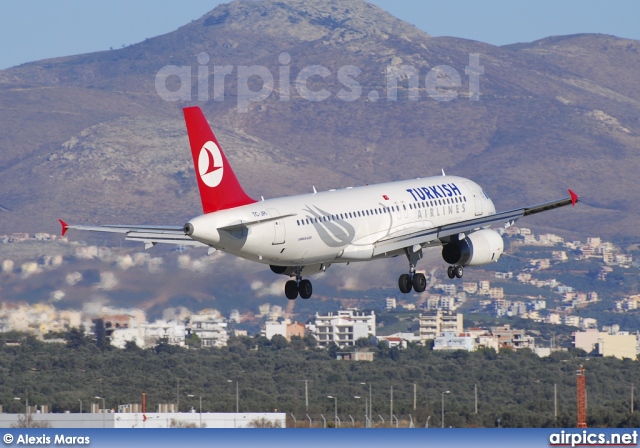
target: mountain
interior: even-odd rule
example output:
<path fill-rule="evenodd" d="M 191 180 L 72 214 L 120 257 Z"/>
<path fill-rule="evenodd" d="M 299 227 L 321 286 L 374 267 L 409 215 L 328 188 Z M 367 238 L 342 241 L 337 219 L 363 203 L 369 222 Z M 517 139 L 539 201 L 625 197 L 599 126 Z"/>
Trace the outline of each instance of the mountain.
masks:
<path fill-rule="evenodd" d="M 580 193 L 581 206 L 526 219 L 527 226 L 571 236 L 638 237 L 640 191 L 635 186 L 635 170 L 640 164 L 640 107 L 639 42 L 606 35 L 583 35 L 552 37 L 535 42 L 501 47 L 450 37 L 435 38 L 363 1 L 324 0 L 232 1 L 177 30 L 122 49 L 38 61 L 0 71 L 0 233 L 48 231 L 58 233 L 57 217 L 76 223 L 148 223 L 181 224 L 201 211 L 180 108 L 190 105 L 202 106 L 242 183 L 253 197 L 270 197 L 377 182 L 435 175 L 441 172 L 471 177 L 482 185 L 501 210 L 563 197 L 569 187 Z M 479 100 L 472 102 L 470 78 L 465 71 L 472 54 L 479 54 Z M 458 96 L 450 101 L 436 101 L 425 87 L 427 78 L 450 86 L 439 89 Z M 397 101 L 390 101 L 387 72 L 399 74 Z M 189 71 L 190 77 L 169 76 L 157 86 L 158 75 L 179 67 Z M 185 100 L 167 101 L 158 94 L 173 90 L 187 95 Z M 261 88 L 274 91 L 262 101 L 244 101 Z M 300 74 L 309 74 L 306 94 L 295 82 Z M 310 101 L 314 91 L 331 94 L 325 101 Z M 419 89 L 410 90 L 411 70 L 418 74 Z M 213 76 L 220 66 L 231 66 L 226 78 Z M 208 90 L 201 91 L 205 77 L 198 77 L 199 68 L 207 72 Z M 270 73 L 274 82 L 256 75 Z"/>

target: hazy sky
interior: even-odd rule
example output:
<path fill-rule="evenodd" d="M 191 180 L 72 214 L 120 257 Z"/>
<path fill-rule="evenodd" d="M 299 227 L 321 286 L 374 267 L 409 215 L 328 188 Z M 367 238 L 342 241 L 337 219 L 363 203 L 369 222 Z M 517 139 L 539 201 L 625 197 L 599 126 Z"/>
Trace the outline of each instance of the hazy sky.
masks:
<path fill-rule="evenodd" d="M 139 42 L 147 38 L 169 32 L 199 17 L 225 0 L 190 0 L 183 2 L 171 0 L 3 0 L 0 4 L 0 69 L 39 59 L 105 50 Z M 589 32 L 610 34 L 640 40 L 640 0 L 615 0 L 610 2 L 589 0 L 542 0 L 530 1 L 500 0 L 436 0 L 371 0 L 377 5 L 434 36 L 453 36 L 477 40 L 497 45 L 535 40 L 546 36 Z"/>

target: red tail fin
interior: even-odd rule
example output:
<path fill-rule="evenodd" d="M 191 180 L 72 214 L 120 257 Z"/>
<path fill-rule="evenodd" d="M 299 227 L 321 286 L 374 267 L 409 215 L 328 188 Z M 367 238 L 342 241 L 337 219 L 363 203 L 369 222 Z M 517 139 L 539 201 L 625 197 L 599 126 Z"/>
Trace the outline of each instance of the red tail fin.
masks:
<path fill-rule="evenodd" d="M 220 210 L 232 208 L 257 202 L 245 193 L 230 166 L 214 134 L 199 107 L 189 107 L 183 109 L 188 134 L 204 213 L 208 213 Z"/>

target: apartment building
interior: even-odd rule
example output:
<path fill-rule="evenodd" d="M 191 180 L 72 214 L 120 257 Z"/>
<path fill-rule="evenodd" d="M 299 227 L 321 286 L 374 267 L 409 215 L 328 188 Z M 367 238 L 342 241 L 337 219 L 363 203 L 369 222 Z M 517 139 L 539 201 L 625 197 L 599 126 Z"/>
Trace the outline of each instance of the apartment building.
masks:
<path fill-rule="evenodd" d="M 290 342 L 292 336 L 305 337 L 305 325 L 295 322 L 292 323 L 289 319 L 286 319 L 281 322 L 266 322 L 262 333 L 267 339 L 271 339 L 274 335 L 280 335 L 284 337 Z"/>
<path fill-rule="evenodd" d="M 499 348 L 510 348 L 515 350 L 525 348 L 529 348 L 533 350 L 535 347 L 535 342 L 533 337 L 526 335 L 524 330 L 511 329 L 510 325 L 506 324 L 505 325 L 496 327 L 491 327 L 491 331 L 493 335 L 497 340 Z"/>
<path fill-rule="evenodd" d="M 325 347 L 334 343 L 341 347 L 353 346 L 357 339 L 376 335 L 376 319 L 374 311 L 368 312 L 359 311 L 350 309 L 351 310 L 341 310 L 336 313 L 331 312 L 326 315 L 316 314 L 314 324 L 309 326 L 310 331 L 316 339 L 320 347 Z"/>
<path fill-rule="evenodd" d="M 596 329 L 588 329 L 585 331 L 580 331 L 573 333 L 573 345 L 577 348 L 582 349 L 591 354 L 603 356 L 612 356 L 621 359 L 628 358 L 636 361 L 638 352 L 637 349 L 638 343 L 638 339 L 637 335 L 613 329 L 609 332 L 601 332 Z"/>
<path fill-rule="evenodd" d="M 227 345 L 228 338 L 227 321 L 221 317 L 219 312 L 215 311 L 208 312 L 206 310 L 196 314 L 191 315 L 186 330 L 186 336 L 188 339 L 190 335 L 195 334 L 201 341 L 201 347 L 223 347 Z"/>
<path fill-rule="evenodd" d="M 452 332 L 459 335 L 463 330 L 463 314 L 459 313 L 454 313 L 450 311 L 437 310 L 436 311 L 420 314 L 419 320 L 420 328 L 420 341 L 424 344 L 428 340 L 432 340 L 446 332 Z"/>

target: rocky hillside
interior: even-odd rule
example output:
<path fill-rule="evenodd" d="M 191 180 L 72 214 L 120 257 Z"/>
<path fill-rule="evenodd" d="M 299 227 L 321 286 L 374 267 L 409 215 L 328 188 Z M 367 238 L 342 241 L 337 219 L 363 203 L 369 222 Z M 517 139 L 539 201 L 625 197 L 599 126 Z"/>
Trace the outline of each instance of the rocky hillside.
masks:
<path fill-rule="evenodd" d="M 172 32 L 123 49 L 40 61 L 0 71 L 0 233 L 57 231 L 58 216 L 73 222 L 128 222 L 178 224 L 201 211 L 180 108 L 197 104 L 204 109 L 249 194 L 268 197 L 353 185 L 439 174 L 443 167 L 447 173 L 472 177 L 484 186 L 500 210 L 564 196 L 569 186 L 580 194 L 584 202 L 574 210 L 561 210 L 530 218 L 527 225 L 568 235 L 640 236 L 636 223 L 640 216 L 640 192 L 634 186 L 636 166 L 640 166 L 640 80 L 637 76 L 639 42 L 603 35 L 556 36 L 532 43 L 501 47 L 455 38 L 435 38 L 363 1 L 321 0 L 233 1 Z M 191 88 L 182 101 L 164 101 L 156 89 L 157 74 L 171 64 L 191 70 Z M 437 101 L 425 86 L 427 78 L 453 82 L 447 90 L 458 95 L 452 101 Z M 470 101 L 469 54 L 480 54 L 479 101 Z M 238 105 L 262 87 L 271 91 L 262 101 L 246 101 L 246 113 Z M 386 73 L 399 77 L 397 101 L 392 101 Z M 274 81 L 256 75 L 245 77 L 252 66 L 263 66 Z M 223 85 L 215 74 L 216 66 L 231 66 Z M 166 89 L 176 90 L 181 86 L 176 76 L 166 78 Z M 306 92 L 295 81 L 301 74 L 309 74 Z M 207 70 L 208 90 L 198 76 L 198 68 Z M 329 99 L 313 102 L 314 92 L 327 92 Z M 345 78 L 339 71 L 348 65 L 358 69 Z M 411 90 L 411 73 L 418 74 L 418 90 Z M 326 72 L 310 70 L 311 66 L 326 66 Z M 459 73 L 459 84 L 446 73 Z"/>

